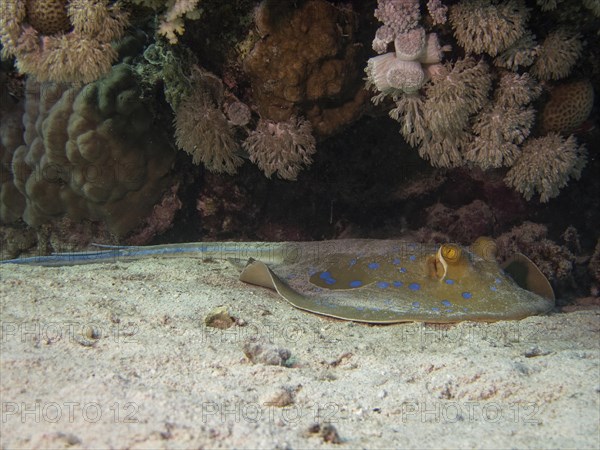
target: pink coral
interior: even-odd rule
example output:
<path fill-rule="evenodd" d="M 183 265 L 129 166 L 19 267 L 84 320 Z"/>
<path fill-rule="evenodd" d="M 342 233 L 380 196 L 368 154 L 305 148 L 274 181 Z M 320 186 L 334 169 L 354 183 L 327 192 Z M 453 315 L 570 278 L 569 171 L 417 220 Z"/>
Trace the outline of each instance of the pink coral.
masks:
<path fill-rule="evenodd" d="M 288 180 L 295 180 L 303 165 L 308 165 L 312 163 L 312 155 L 316 151 L 314 138 L 312 134 L 312 128 L 309 122 L 301 118 L 293 117 L 287 122 L 277 123 L 262 119 L 259 123 L 257 129 L 252 132 L 243 144 L 245 150 L 250 154 L 250 159 L 270 178 L 275 172 L 281 178 Z"/>

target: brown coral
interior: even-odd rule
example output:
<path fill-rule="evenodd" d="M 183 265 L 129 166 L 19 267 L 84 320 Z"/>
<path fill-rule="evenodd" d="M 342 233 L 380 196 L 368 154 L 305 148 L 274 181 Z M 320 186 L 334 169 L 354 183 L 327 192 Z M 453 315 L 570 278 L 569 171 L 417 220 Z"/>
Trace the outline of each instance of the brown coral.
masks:
<path fill-rule="evenodd" d="M 508 48 L 525 34 L 525 27 L 529 14 L 528 8 L 520 1 L 510 0 L 500 3 L 493 3 L 489 0 L 462 0 L 450 9 L 450 21 L 459 44 L 468 52 L 481 53 L 485 52 L 492 56 L 495 56 Z"/>
<path fill-rule="evenodd" d="M 120 7 L 119 3 L 111 3 L 107 0 L 72 0 L 66 3 L 67 24 L 65 23 L 63 10 L 65 3 L 58 0 L 30 0 L 26 2 L 18 0 L 3 0 L 0 12 L 0 41 L 2 45 L 2 56 L 15 56 L 17 69 L 22 72 L 35 75 L 38 81 L 46 81 L 88 83 L 94 81 L 104 74 L 108 73 L 117 56 L 116 50 L 111 46 L 111 42 L 121 37 L 128 22 L 127 15 Z"/>
<path fill-rule="evenodd" d="M 569 75 L 572 69 L 582 53 L 583 47 L 580 34 L 571 30 L 560 28 L 549 33 L 542 43 L 537 53 L 537 59 L 531 68 L 531 73 L 539 79 L 544 81 L 551 80 L 558 80 L 564 78 Z"/>
<path fill-rule="evenodd" d="M 256 164 L 265 174 L 269 179 L 275 172 L 281 179 L 295 180 L 303 165 L 308 165 L 312 163 L 312 156 L 316 150 L 310 122 L 302 118 L 292 117 L 289 121 L 277 123 L 261 119 L 256 130 L 252 132 L 244 142 L 244 148 L 249 153 L 251 161 Z"/>
<path fill-rule="evenodd" d="M 522 225 L 515 227 L 508 232 L 503 234 L 495 240 L 498 246 L 498 255 L 501 260 L 507 259 L 516 252 L 521 252 L 530 258 L 540 269 L 549 280 L 564 280 L 572 274 L 575 257 L 566 247 L 557 244 L 547 238 L 547 226 L 525 221 Z"/>
<path fill-rule="evenodd" d="M 587 162 L 587 151 L 584 146 L 578 146 L 576 139 L 572 135 L 565 139 L 555 133 L 551 133 L 545 136 L 528 140 L 524 145 L 521 154 L 506 175 L 505 182 L 523 195 L 529 201 L 537 191 L 540 195 L 540 202 L 544 203 L 559 195 L 560 190 L 567 185 L 570 178 L 579 179 L 582 171 Z"/>
<path fill-rule="evenodd" d="M 322 0 L 310 0 L 278 20 L 269 16 L 269 5 L 263 1 L 257 12 L 256 22 L 262 39 L 258 41 L 244 61 L 244 68 L 251 81 L 254 100 L 262 118 L 278 122 L 285 122 L 295 115 L 305 116 L 311 123 L 316 134 L 329 135 L 358 117 L 368 96 L 362 88 L 361 71 L 361 48 L 354 40 L 355 28 L 353 14 L 351 10 L 336 7 Z"/>
<path fill-rule="evenodd" d="M 220 108 L 223 101 L 224 89 L 220 79 L 208 72 L 197 68 L 194 75 L 195 79 L 191 94 L 183 99 L 176 111 L 175 124 L 175 135 L 178 146 L 192 156 L 195 164 L 203 164 L 211 171 L 219 173 L 223 172 L 234 174 L 243 161 L 236 153 L 239 148 L 231 126 Z"/>
<path fill-rule="evenodd" d="M 39 32 L 44 35 L 50 35 L 61 32 L 67 32 L 71 26 L 67 12 L 67 0 L 26 0 L 26 19 L 29 24 Z"/>
<path fill-rule="evenodd" d="M 542 114 L 542 128 L 544 132 L 548 132 L 552 131 L 562 133 L 568 133 L 573 131 L 579 127 L 588 117 L 592 109 L 594 101 L 594 92 L 592 84 L 589 80 L 581 80 L 560 85 L 551 90 L 550 99 L 544 107 Z"/>
<path fill-rule="evenodd" d="M 121 235 L 131 230 L 147 215 L 164 188 L 174 153 L 160 129 L 155 127 L 147 104 L 139 100 L 139 92 L 135 79 L 129 66 L 117 65 L 109 76 L 84 88 L 60 86 L 52 83 L 39 84 L 29 79 L 23 121 L 25 125 L 24 143 L 13 152 L 7 147 L 3 148 L 2 160 L 11 163 L 11 178 L 3 183 L 0 195 L 2 202 L 2 221 L 10 222 L 20 215 L 28 225 L 37 226 L 56 218 L 66 217 L 76 220 L 87 219 L 105 221 L 112 232 Z"/>

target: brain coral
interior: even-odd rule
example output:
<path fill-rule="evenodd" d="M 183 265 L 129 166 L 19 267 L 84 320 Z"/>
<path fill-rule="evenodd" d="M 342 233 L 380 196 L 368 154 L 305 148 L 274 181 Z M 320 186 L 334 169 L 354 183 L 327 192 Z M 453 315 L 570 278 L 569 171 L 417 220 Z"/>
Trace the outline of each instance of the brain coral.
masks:
<path fill-rule="evenodd" d="M 139 100 L 139 91 L 129 66 L 122 64 L 114 67 L 109 76 L 82 88 L 60 86 L 52 83 L 39 84 L 30 79 L 27 83 L 24 120 L 24 144 L 12 151 L 10 146 L 2 146 L 0 158 L 5 166 L 10 160 L 12 179 L 3 179 L 0 195 L 2 202 L 0 219 L 6 223 L 20 216 L 31 226 L 37 226 L 54 218 L 67 217 L 76 220 L 105 220 L 111 232 L 121 235 L 131 230 L 146 216 L 165 188 L 174 152 L 162 134 L 161 128 L 155 126 L 147 104 Z"/>
<path fill-rule="evenodd" d="M 542 116 L 542 129 L 546 132 L 554 131 L 557 132 L 571 132 L 580 126 L 588 117 L 592 109 L 594 101 L 594 92 L 592 84 L 589 80 L 581 80 L 560 85 L 551 90 L 550 99 L 543 109 Z"/>
<path fill-rule="evenodd" d="M 26 0 L 27 19 L 30 25 L 34 27 L 39 32 L 44 35 L 51 35 L 60 32 L 65 32 L 69 30 L 70 26 L 69 18 L 67 12 L 67 1 L 63 0 Z"/>
<path fill-rule="evenodd" d="M 244 61 L 244 69 L 250 78 L 254 100 L 262 118 L 278 122 L 285 122 L 295 115 L 305 116 L 311 123 L 316 134 L 329 135 L 357 118 L 361 112 L 361 108 L 368 98 L 367 92 L 362 88 L 361 71 L 361 46 L 355 42 L 355 17 L 349 8 L 338 8 L 322 0 L 309 0 L 286 15 L 271 18 L 268 3 L 263 1 L 256 14 L 256 24 L 262 39 L 257 42 Z"/>

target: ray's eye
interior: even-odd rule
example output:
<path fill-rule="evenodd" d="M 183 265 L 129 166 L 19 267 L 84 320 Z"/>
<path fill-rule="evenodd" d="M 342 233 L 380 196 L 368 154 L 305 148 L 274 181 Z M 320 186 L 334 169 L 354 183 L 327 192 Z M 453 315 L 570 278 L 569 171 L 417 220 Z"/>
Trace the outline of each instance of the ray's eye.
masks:
<path fill-rule="evenodd" d="M 457 245 L 453 244 L 444 244 L 441 249 L 441 253 L 446 262 L 450 264 L 457 263 L 460 259 L 462 254 L 462 250 Z"/>

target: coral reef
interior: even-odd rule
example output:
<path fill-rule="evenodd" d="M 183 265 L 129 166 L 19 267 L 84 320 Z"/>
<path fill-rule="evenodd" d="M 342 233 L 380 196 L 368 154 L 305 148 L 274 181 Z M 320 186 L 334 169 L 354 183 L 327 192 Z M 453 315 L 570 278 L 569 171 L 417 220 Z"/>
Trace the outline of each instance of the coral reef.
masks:
<path fill-rule="evenodd" d="M 121 37 L 128 23 L 127 16 L 118 2 L 114 3 L 107 0 L 72 0 L 68 2 L 57 0 L 7 0 L 2 2 L 0 13 L 0 39 L 3 57 L 15 56 L 17 68 L 24 73 L 35 75 L 38 81 L 89 83 L 106 74 L 117 57 L 117 53 L 110 43 Z"/>
<path fill-rule="evenodd" d="M 570 133 L 579 127 L 588 117 L 592 109 L 594 102 L 594 92 L 592 84 L 589 80 L 579 80 L 565 83 L 555 87 L 550 91 L 550 99 L 543 108 L 541 120 L 541 127 L 544 132 Z"/>
<path fill-rule="evenodd" d="M 303 116 L 311 122 L 315 135 L 330 135 L 354 120 L 359 116 L 368 97 L 362 86 L 359 69 L 362 48 L 355 41 L 356 20 L 353 11 L 347 7 L 337 7 L 322 0 L 310 0 L 285 14 L 276 15 L 271 9 L 270 2 L 262 2 L 255 14 L 255 21 L 260 39 L 255 44 L 244 61 L 243 66 L 251 82 L 253 100 L 261 117 L 276 122 L 286 122 L 293 116 Z"/>
<path fill-rule="evenodd" d="M 583 47 L 578 33 L 567 30 L 568 29 L 560 28 L 549 33 L 542 43 L 537 52 L 537 58 L 531 69 L 532 74 L 541 80 L 556 80 L 564 78 L 569 75 L 577 60 L 581 55 Z"/>
<path fill-rule="evenodd" d="M 310 122 L 302 118 L 292 117 L 289 121 L 276 123 L 261 118 L 256 130 L 252 131 L 243 144 L 244 148 L 250 156 L 250 160 L 258 166 L 269 179 L 275 172 L 281 179 L 296 180 L 297 176 L 303 165 L 311 165 L 312 157 L 316 150 Z"/>
<path fill-rule="evenodd" d="M 146 245 L 155 237 L 160 235 L 172 227 L 176 213 L 181 209 L 183 205 L 178 195 L 179 183 L 175 183 L 169 190 L 165 192 L 161 201 L 154 206 L 150 215 L 145 219 L 143 224 L 134 231 L 127 239 L 128 245 Z"/>
<path fill-rule="evenodd" d="M 379 103 L 387 96 L 391 97 L 394 101 L 398 101 L 403 94 L 416 94 L 427 80 L 426 71 L 429 65 L 436 65 L 442 60 L 442 52 L 448 49 L 440 46 L 436 33 L 426 34 L 425 29 L 418 25 L 420 16 L 418 1 L 410 0 L 379 0 L 375 15 L 383 24 L 377 31 L 371 47 L 377 52 L 383 54 L 369 59 L 365 72 L 367 76 L 367 87 L 379 93 L 372 99 L 375 104 Z M 434 2 L 431 6 L 437 14 L 445 14 L 445 10 Z M 394 42 L 394 51 L 385 53 L 390 42 Z"/>
<path fill-rule="evenodd" d="M 541 94 L 541 87 L 527 73 L 520 75 L 509 72 L 502 75 L 494 95 L 494 100 L 486 106 L 476 118 L 472 128 L 476 138 L 468 144 L 465 158 L 483 169 L 495 168 L 503 166 L 512 166 L 521 152 L 519 145 L 523 143 L 530 133 L 535 117 L 535 110 L 528 104 Z"/>
<path fill-rule="evenodd" d="M 600 239 L 598 239 L 593 253 L 589 263 L 588 269 L 590 274 L 594 279 L 598 283 L 600 283 Z"/>
<path fill-rule="evenodd" d="M 440 65 L 441 55 L 448 48 L 440 46 L 436 33 L 429 32 L 437 25 L 443 25 L 446 12 L 441 2 L 431 0 L 427 5 L 431 18 L 420 23 L 419 1 L 379 0 L 374 16 L 384 23 L 376 32 L 373 47 L 376 52 L 383 54 L 370 59 L 365 70 L 367 76 L 366 85 L 377 92 L 371 101 L 382 108 L 387 97 L 395 103 L 388 115 L 401 124 L 400 132 L 410 145 L 418 148 L 419 155 L 435 167 L 454 168 L 467 164 L 484 170 L 509 167 L 506 182 L 530 199 L 535 191 L 540 192 L 543 203 L 557 194 L 571 176 L 577 179 L 586 161 L 584 148 L 577 145 L 573 137 L 564 141 L 554 135 L 535 136 L 536 100 L 542 93 L 542 82 L 563 78 L 571 73 L 582 51 L 581 36 L 571 30 L 576 21 L 571 15 L 581 16 L 580 7 L 570 5 L 565 17 L 561 16 L 539 46 L 532 29 L 538 32 L 539 21 L 530 29 L 532 6 L 515 0 L 461 0 L 449 6 L 449 21 L 459 46 L 449 62 Z M 581 100 L 571 102 L 562 94 L 549 103 L 540 128 L 543 133 L 554 131 L 570 132 L 585 119 L 593 103 L 593 93 L 587 84 L 578 84 L 571 94 Z M 557 157 L 539 170 L 531 165 Z M 447 37 L 448 26 L 439 28 L 443 40 Z M 546 127 L 544 122 L 560 121 L 565 123 Z M 543 6 L 553 10 L 557 5 L 547 1 Z M 428 48 L 432 49 L 432 59 L 424 58 Z M 393 41 L 394 52 L 385 53 Z M 488 66 L 489 57 L 493 57 L 493 66 Z"/>
<path fill-rule="evenodd" d="M 198 68 L 194 72 L 194 80 L 191 94 L 183 99 L 176 111 L 175 124 L 175 135 L 178 146 L 193 157 L 194 164 L 202 163 L 210 170 L 218 173 L 223 172 L 234 174 L 243 161 L 237 154 L 239 146 L 229 122 L 221 110 L 224 94 L 223 84 L 219 78 Z"/>
<path fill-rule="evenodd" d="M 432 74 L 432 81 L 425 86 L 425 98 L 404 96 L 396 102 L 396 107 L 390 111 L 390 116 L 403 124 L 401 131 L 406 140 L 412 145 L 420 144 L 419 155 L 437 167 L 455 167 L 463 164 L 463 155 L 461 151 L 465 149 L 471 136 L 467 129 L 472 115 L 480 110 L 487 102 L 487 95 L 492 83 L 487 66 L 482 60 L 478 61 L 468 57 L 453 63 L 447 63 L 439 67 Z"/>
<path fill-rule="evenodd" d="M 139 89 L 129 66 L 121 64 L 114 67 L 108 76 L 83 88 L 62 86 L 51 83 L 39 84 L 32 79 L 28 80 L 24 117 L 24 143 L 14 150 L 3 146 L 1 158 L 4 164 L 10 160 L 10 178 L 3 180 L 1 196 L 2 202 L 2 222 L 10 222 L 20 217 L 31 226 L 38 226 L 52 219 L 67 217 L 73 220 L 88 220 L 105 221 L 111 232 L 121 236 L 134 228 L 148 213 L 165 188 L 174 152 L 160 128 L 155 127 L 148 104 L 139 100 Z"/>
<path fill-rule="evenodd" d="M 451 242 L 457 242 L 465 245 L 469 245 L 475 241 L 478 237 L 491 235 L 493 230 L 494 216 L 492 210 L 486 203 L 478 199 L 455 210 L 448 207 L 439 202 L 426 209 L 426 227 L 432 230 L 445 233 L 449 238 Z"/>
<path fill-rule="evenodd" d="M 558 195 L 561 188 L 567 185 L 570 178 L 579 179 L 581 172 L 587 161 L 587 152 L 584 146 L 579 146 L 572 135 L 566 139 L 555 133 L 551 133 L 543 137 L 528 140 L 523 147 L 521 156 L 515 162 L 507 174 L 505 180 L 508 185 L 516 189 L 529 201 L 535 193 L 540 193 L 540 201 L 543 203 Z"/>
<path fill-rule="evenodd" d="M 525 222 L 521 225 L 513 228 L 508 232 L 503 234 L 496 239 L 498 250 L 498 256 L 502 261 L 517 252 L 521 252 L 530 258 L 540 269 L 549 280 L 554 281 L 563 281 L 571 276 L 575 260 L 575 256 L 565 247 L 557 244 L 547 238 L 548 231 L 546 226 L 530 222 Z"/>
<path fill-rule="evenodd" d="M 467 52 L 476 53 L 486 53 L 493 57 L 509 48 L 525 35 L 526 27 L 529 11 L 523 2 L 514 0 L 497 3 L 490 0 L 462 0 L 450 9 L 450 22 L 454 30 L 454 34 L 460 44 Z"/>

